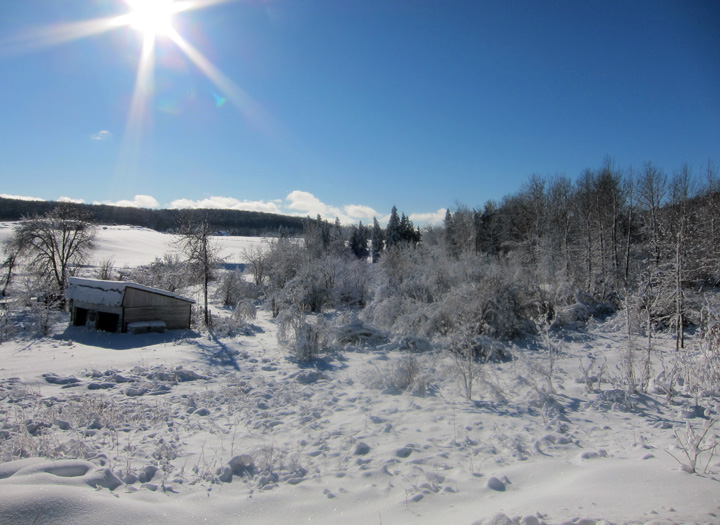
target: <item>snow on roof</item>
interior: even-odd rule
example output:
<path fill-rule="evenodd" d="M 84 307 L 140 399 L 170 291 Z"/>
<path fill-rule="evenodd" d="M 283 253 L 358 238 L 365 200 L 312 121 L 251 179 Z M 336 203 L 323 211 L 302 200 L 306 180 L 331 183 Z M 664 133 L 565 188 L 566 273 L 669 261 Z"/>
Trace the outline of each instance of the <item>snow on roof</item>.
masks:
<path fill-rule="evenodd" d="M 154 288 L 131 282 L 121 281 L 113 281 L 73 277 L 68 278 L 68 287 L 66 291 L 66 298 L 93 304 L 100 304 L 106 306 L 121 306 L 126 288 L 132 288 L 173 298 L 192 303 L 196 303 L 194 300 L 180 296 L 164 290 Z"/>

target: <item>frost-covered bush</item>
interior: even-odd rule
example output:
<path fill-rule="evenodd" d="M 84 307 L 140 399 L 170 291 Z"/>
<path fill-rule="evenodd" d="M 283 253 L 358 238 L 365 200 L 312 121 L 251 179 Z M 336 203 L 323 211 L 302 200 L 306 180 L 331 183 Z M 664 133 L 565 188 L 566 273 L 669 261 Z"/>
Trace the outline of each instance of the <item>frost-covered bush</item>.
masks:
<path fill-rule="evenodd" d="M 248 336 L 254 333 L 249 323 L 242 319 L 233 316 L 213 317 L 212 326 L 216 335 L 227 337 L 231 337 L 239 335 L 243 335 Z M 201 322 L 201 318 L 199 316 L 197 322 Z"/>
<path fill-rule="evenodd" d="M 460 258 L 453 258 L 432 249 L 395 250 L 379 264 L 384 272 L 378 283 L 379 288 L 363 315 L 364 319 L 382 328 L 400 335 L 420 334 L 431 339 L 449 336 L 462 325 L 458 319 L 472 319 L 477 328 L 477 334 L 502 339 L 526 335 L 534 333 L 536 317 L 547 314 L 548 307 L 539 286 L 523 275 L 522 269 L 497 259 L 469 253 Z"/>
<path fill-rule="evenodd" d="M 193 273 L 187 264 L 181 261 L 178 255 L 168 253 L 164 255 L 162 259 L 158 258 L 148 265 L 138 267 L 128 274 L 128 279 L 140 284 L 165 290 L 175 293 L 186 287 L 198 283 L 197 279 L 193 278 Z"/>
<path fill-rule="evenodd" d="M 0 308 L 0 343 L 16 338 L 40 338 L 49 334 L 53 325 L 59 322 L 66 321 L 68 314 L 59 310 L 56 303 L 39 301 L 33 299 L 26 302 L 19 300 L 9 301 Z"/>
<path fill-rule="evenodd" d="M 227 271 L 222 274 L 219 280 L 215 293 L 216 299 L 220 300 L 224 306 L 230 306 L 238 304 L 241 301 L 247 299 L 258 299 L 260 292 L 260 288 L 253 283 L 246 281 L 240 272 L 234 271 Z"/>
<path fill-rule="evenodd" d="M 333 304 L 337 307 L 345 306 L 358 307 L 364 307 L 368 301 L 370 296 L 369 272 L 368 265 L 365 261 L 352 258 L 335 258 L 335 263 L 339 266 L 335 276 L 334 286 L 332 292 L 332 296 Z"/>
<path fill-rule="evenodd" d="M 301 265 L 297 267 L 293 276 L 283 284 L 282 288 L 272 290 L 271 299 L 275 313 L 288 308 L 301 310 L 310 313 L 318 313 L 329 307 L 361 307 L 365 305 L 368 298 L 369 292 L 367 263 L 348 257 L 336 255 L 329 255 L 303 261 Z"/>
<path fill-rule="evenodd" d="M 233 317 L 240 320 L 248 322 L 256 319 L 257 313 L 257 309 L 253 301 L 247 300 L 241 300 L 236 306 L 233 313 Z"/>
<path fill-rule="evenodd" d="M 692 397 L 696 405 L 700 404 L 701 400 L 720 395 L 720 310 L 714 306 L 707 306 L 703 312 L 703 321 L 700 339 L 696 346 L 673 353 L 672 365 L 666 375 L 670 379 L 672 391 L 676 391 Z"/>
<path fill-rule="evenodd" d="M 330 290 L 328 287 L 328 282 L 319 274 L 310 270 L 310 268 L 305 268 L 289 281 L 278 295 L 276 299 L 278 308 L 282 310 L 289 309 L 295 309 L 311 313 L 321 312 L 323 307 L 330 299 Z"/>
<path fill-rule="evenodd" d="M 327 335 L 319 325 L 305 322 L 297 327 L 295 341 L 295 357 L 300 361 L 310 361 L 317 358 L 327 347 Z"/>
<path fill-rule="evenodd" d="M 254 303 L 249 300 L 239 301 L 231 315 L 227 316 L 217 317 L 213 319 L 213 327 L 216 334 L 221 336 L 254 335 L 253 327 L 250 323 L 256 319 L 257 310 Z"/>
<path fill-rule="evenodd" d="M 327 323 L 320 317 L 312 319 L 301 311 L 288 309 L 281 312 L 278 318 L 278 341 L 292 352 L 295 358 L 304 362 L 313 360 L 317 358 L 328 349 L 330 338 L 330 329 Z"/>
<path fill-rule="evenodd" d="M 264 278 L 267 285 L 267 293 L 274 318 L 278 315 L 283 306 L 284 299 L 281 295 L 286 286 L 298 273 L 305 263 L 302 246 L 299 241 L 283 237 L 271 244 L 268 249 L 264 269 Z"/>
<path fill-rule="evenodd" d="M 683 461 L 671 453 L 680 465 L 681 470 L 690 473 L 695 473 L 699 471 L 706 473 L 711 462 L 716 453 L 719 442 L 715 431 L 715 427 L 720 420 L 717 414 L 717 408 L 713 416 L 712 410 L 708 408 L 704 414 L 705 418 L 701 426 L 693 426 L 690 421 L 687 421 L 683 432 L 675 431 L 678 446 L 682 451 L 687 461 Z"/>
<path fill-rule="evenodd" d="M 15 331 L 15 327 L 13 321 L 12 323 L 11 314 L 7 305 L 3 305 L 0 309 L 0 343 L 10 340 L 12 338 Z"/>
<path fill-rule="evenodd" d="M 381 367 L 375 366 L 368 370 L 365 375 L 365 381 L 368 387 L 382 390 L 392 394 L 397 394 L 405 392 L 409 392 L 413 395 L 426 395 L 431 376 L 424 370 L 417 356 L 409 353 L 405 353 L 399 358 L 390 362 L 386 365 Z"/>
<path fill-rule="evenodd" d="M 387 342 L 387 335 L 382 331 L 358 318 L 357 314 L 355 313 L 337 320 L 333 335 L 334 342 L 341 346 L 346 346 L 350 345 L 360 347 L 377 346 Z"/>

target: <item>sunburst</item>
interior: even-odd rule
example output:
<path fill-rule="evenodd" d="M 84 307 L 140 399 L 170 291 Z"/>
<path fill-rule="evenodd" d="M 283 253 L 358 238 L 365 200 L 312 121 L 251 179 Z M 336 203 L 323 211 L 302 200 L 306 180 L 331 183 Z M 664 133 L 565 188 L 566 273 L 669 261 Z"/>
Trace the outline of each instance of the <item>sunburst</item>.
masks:
<path fill-rule="evenodd" d="M 173 24 L 175 16 L 180 12 L 206 8 L 214 5 L 234 2 L 239 0 L 116 0 L 118 5 L 124 5 L 129 11 L 117 16 L 40 27 L 0 42 L 0 56 L 22 54 L 119 29 L 131 29 L 140 32 L 143 38 L 143 43 L 119 161 L 121 174 L 126 175 L 136 170 L 137 159 L 144 128 L 151 114 L 148 110 L 148 101 L 153 95 L 154 51 L 157 38 L 168 38 L 211 80 L 226 99 L 238 107 L 248 122 L 266 132 L 270 132 L 270 120 L 257 103 L 180 34 Z"/>
<path fill-rule="evenodd" d="M 147 35 L 154 37 L 157 36 L 168 35 L 173 29 L 173 18 L 175 14 L 181 10 L 181 5 L 172 0 L 125 0 L 131 9 L 129 16 L 129 25 Z"/>

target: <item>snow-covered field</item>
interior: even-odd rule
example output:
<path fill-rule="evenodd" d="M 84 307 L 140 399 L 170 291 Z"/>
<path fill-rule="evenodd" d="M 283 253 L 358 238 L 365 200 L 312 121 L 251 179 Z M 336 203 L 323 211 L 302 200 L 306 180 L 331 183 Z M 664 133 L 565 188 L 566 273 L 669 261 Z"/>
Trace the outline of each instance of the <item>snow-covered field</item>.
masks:
<path fill-rule="evenodd" d="M 176 240 L 176 236 L 160 233 L 150 229 L 138 226 L 100 226 L 97 231 L 96 242 L 96 248 L 93 252 L 93 259 L 89 264 L 97 264 L 103 261 L 112 260 L 116 268 L 131 267 L 152 263 L 156 258 L 161 258 L 167 253 L 173 251 L 173 244 Z M 228 263 L 240 263 L 242 251 L 267 244 L 267 239 L 252 237 L 216 236 L 212 239 L 219 249 L 219 255 Z M 0 243 L 9 238 L 12 234 L 14 223 L 10 222 L 0 222 Z"/>
<path fill-rule="evenodd" d="M 454 363 L 439 352 L 409 353 L 391 342 L 378 347 L 342 349 L 310 367 L 297 363 L 277 344 L 277 327 L 267 311 L 259 310 L 251 335 L 220 337 L 192 331 L 142 335 L 101 333 L 57 323 L 49 337 L 0 343 L 0 524 L 99 523 L 108 525 L 126 523 L 476 523 L 544 523 L 720 523 L 720 462 L 704 454 L 699 474 L 688 474 L 673 457 L 686 460 L 675 433 L 684 434 L 687 422 L 702 428 L 704 414 L 689 407 L 693 401 L 678 395 L 669 404 L 661 394 L 625 396 L 612 382 L 622 374 L 618 363 L 628 340 L 617 318 L 590 324 L 586 330 L 558 335 L 555 362 L 531 343 L 509 348 L 514 360 L 485 365 L 472 401 L 464 399 Z M 127 227 L 115 227 L 100 231 L 98 261 L 112 254 L 117 266 L 145 263 L 167 252 L 166 235 Z M 674 350 L 673 340 L 659 338 L 655 367 Z M 222 238 L 229 255 L 235 256 L 248 239 Z"/>

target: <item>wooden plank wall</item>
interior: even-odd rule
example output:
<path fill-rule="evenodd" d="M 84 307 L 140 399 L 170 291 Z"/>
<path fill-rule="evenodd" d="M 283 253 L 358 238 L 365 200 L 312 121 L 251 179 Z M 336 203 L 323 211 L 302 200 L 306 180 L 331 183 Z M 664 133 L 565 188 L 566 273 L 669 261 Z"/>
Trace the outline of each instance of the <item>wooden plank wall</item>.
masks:
<path fill-rule="evenodd" d="M 130 287 L 126 287 L 123 303 L 123 306 L 132 308 L 137 307 L 163 306 L 178 305 L 189 305 L 189 302 L 177 298 L 151 292 Z"/>
<path fill-rule="evenodd" d="M 127 324 L 138 321 L 154 321 L 156 320 L 165 322 L 168 329 L 178 329 L 189 328 L 191 304 L 183 301 L 178 301 L 179 304 L 169 305 L 150 306 L 126 307 L 123 321 L 124 325 L 123 328 L 126 329 Z"/>

